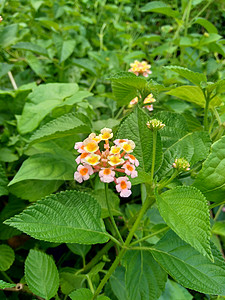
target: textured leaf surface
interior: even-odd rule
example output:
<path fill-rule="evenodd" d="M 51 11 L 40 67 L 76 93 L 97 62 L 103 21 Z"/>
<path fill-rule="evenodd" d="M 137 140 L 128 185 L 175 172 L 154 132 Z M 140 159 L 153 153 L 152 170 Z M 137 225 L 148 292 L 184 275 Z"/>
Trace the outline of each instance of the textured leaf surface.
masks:
<path fill-rule="evenodd" d="M 27 133 L 37 128 L 40 123 L 54 108 L 66 105 L 72 105 L 77 102 L 77 98 L 80 102 L 84 97 L 90 96 L 91 93 L 84 91 L 78 91 L 78 85 L 74 83 L 51 83 L 40 85 L 34 89 L 32 93 L 28 96 L 29 100 L 27 101 L 25 105 L 21 116 L 17 116 L 18 124 L 18 129 L 21 134 Z"/>
<path fill-rule="evenodd" d="M 146 172 L 150 171 L 152 160 L 152 154 L 151 156 L 152 148 L 152 144 L 153 136 L 152 131 L 147 128 L 146 124 L 149 119 L 148 115 L 141 109 L 137 107 L 134 112 L 131 113 L 121 124 L 118 130 L 117 137 L 121 139 L 129 139 L 134 141 L 136 145 L 133 154 L 139 161 L 140 165 L 137 169 L 141 169 Z M 156 157 L 155 170 L 157 170 L 161 164 L 162 160 L 162 148 L 160 134 L 157 135 Z"/>
<path fill-rule="evenodd" d="M 211 142 L 209 136 L 206 132 L 195 132 L 193 133 L 189 133 L 181 138 L 172 145 L 165 150 L 164 155 L 164 159 L 161 167 L 158 173 L 161 176 L 167 174 L 172 168 L 172 164 L 176 158 L 185 158 L 192 166 L 197 162 L 202 160 L 206 158 L 208 154 Z"/>
<path fill-rule="evenodd" d="M 110 79 L 112 83 L 112 89 L 117 102 L 119 106 L 126 105 L 134 98 L 138 95 L 138 90 L 141 90 L 145 88 L 147 84 L 147 82 L 145 78 L 136 76 L 135 74 L 128 72 L 120 72 L 111 77 L 110 78 Z"/>
<path fill-rule="evenodd" d="M 109 281 L 113 292 L 119 300 L 129 300 L 125 282 L 125 268 L 119 265 L 111 276 Z"/>
<path fill-rule="evenodd" d="M 222 137 L 219 141 L 215 142 L 212 146 L 210 155 L 207 158 L 203 164 L 202 170 L 199 173 L 194 183 L 194 186 L 201 190 L 206 197 L 210 201 L 217 202 L 224 198 L 225 188 L 225 150 L 224 152 L 225 144 L 225 137 Z"/>
<path fill-rule="evenodd" d="M 76 275 L 76 270 L 74 269 L 69 269 L 68 272 L 64 271 L 60 272 L 59 277 L 60 275 L 60 288 L 63 294 L 69 294 L 73 291 L 81 288 L 85 286 L 86 282 L 86 277 L 84 274 L 80 275 Z"/>
<path fill-rule="evenodd" d="M 0 245 L 0 271 L 4 271 L 8 270 L 13 263 L 15 258 L 15 255 L 13 249 L 7 245 Z"/>
<path fill-rule="evenodd" d="M 151 248 L 151 252 L 160 265 L 180 284 L 187 288 L 193 289 L 202 293 L 220 295 L 225 295 L 225 285 L 224 281 L 225 271 L 225 265 L 223 257 L 212 243 L 211 247 L 214 258 L 214 263 L 182 240 L 173 232 L 169 231 L 155 246 Z"/>
<path fill-rule="evenodd" d="M 11 288 L 16 286 L 16 284 L 8 283 L 2 280 L 0 280 L 0 289 Z"/>
<path fill-rule="evenodd" d="M 93 296 L 92 292 L 89 289 L 83 288 L 72 292 L 69 296 L 72 300 L 91 300 Z"/>
<path fill-rule="evenodd" d="M 73 180 L 73 174 L 75 170 L 75 166 L 74 159 L 73 155 L 65 150 L 62 154 L 58 153 L 52 154 L 54 153 L 47 153 L 37 154 L 30 157 L 24 162 L 19 170 L 9 185 L 25 180 L 30 180 L 34 179 L 43 180 Z"/>
<path fill-rule="evenodd" d="M 185 85 L 186 86 L 181 86 L 173 89 L 167 92 L 166 94 L 173 96 L 197 105 L 203 108 L 205 107 L 205 100 L 204 95 L 201 89 L 197 86 L 193 86 Z M 221 104 L 221 99 L 216 96 L 217 97 L 214 97 L 209 106 L 211 107 L 218 106 Z"/>
<path fill-rule="evenodd" d="M 73 243 L 88 244 L 103 243 L 108 241 L 108 237 L 101 219 L 100 220 L 101 211 L 100 207 L 94 198 L 88 194 L 75 191 L 67 191 L 52 195 L 51 195 L 42 200 L 41 200 L 30 206 L 20 214 L 13 217 L 5 222 L 5 223 L 14 227 L 28 234 L 37 239 L 53 242 L 66 243 Z"/>
<path fill-rule="evenodd" d="M 204 196 L 200 191 L 195 188 L 188 186 L 181 186 L 167 191 L 162 194 L 157 196 L 156 198 L 159 210 L 161 215 L 167 224 L 174 231 L 179 235 L 179 237 L 188 243 L 197 250 L 204 255 L 206 255 L 212 260 L 212 256 L 210 246 L 210 240 L 211 230 L 209 218 L 209 211 L 207 201 Z"/>
<path fill-rule="evenodd" d="M 144 251 L 128 251 L 124 258 L 123 263 L 125 264 L 126 272 L 125 276 L 126 278 L 126 287 L 128 294 L 128 300 L 156 300 L 160 295 L 164 289 L 167 278 L 167 274 L 153 258 L 150 252 Z"/>
<path fill-rule="evenodd" d="M 76 134 L 77 133 L 87 133 L 91 132 L 91 125 L 89 120 L 85 115 L 78 113 L 69 113 L 53 120 L 44 125 L 33 134 L 30 139 L 30 144 L 32 144 L 38 142 L 42 142 L 48 140 L 62 137 Z"/>
<path fill-rule="evenodd" d="M 188 128 L 187 123 L 184 117 L 181 115 L 177 113 L 162 111 L 163 112 L 159 112 L 154 115 L 154 118 L 158 119 L 163 122 L 166 126 L 161 130 L 160 129 L 160 133 L 162 141 L 163 148 L 167 148 L 174 144 L 178 140 L 184 136 L 188 133 Z"/>
<path fill-rule="evenodd" d="M 47 300 L 53 297 L 57 292 L 59 285 L 59 276 L 57 268 L 54 261 L 52 257 L 42 252 L 35 250 L 31 249 L 29 253 L 25 262 L 25 278 L 29 288 L 35 295 L 42 297 Z"/>
<path fill-rule="evenodd" d="M 8 190 L 7 186 L 8 184 L 8 180 L 6 176 L 5 172 L 1 164 L 0 165 L 0 196 L 4 195 L 8 195 Z"/>
<path fill-rule="evenodd" d="M 179 14 L 179 12 L 175 10 L 174 10 L 167 4 L 161 1 L 152 1 L 144 5 L 140 10 L 143 12 L 154 12 L 163 14 L 169 16 L 173 17 L 177 17 Z"/>
<path fill-rule="evenodd" d="M 205 75 L 201 73 L 194 72 L 186 68 L 185 68 L 178 66 L 167 66 L 165 68 L 175 72 L 179 74 L 181 76 L 185 78 L 196 85 L 200 86 L 200 83 L 203 82 L 207 82 L 207 79 Z"/>
<path fill-rule="evenodd" d="M 193 298 L 193 296 L 184 288 L 180 285 L 173 281 L 169 279 L 168 279 L 165 290 L 161 296 L 160 296 L 159 300 L 192 300 Z"/>

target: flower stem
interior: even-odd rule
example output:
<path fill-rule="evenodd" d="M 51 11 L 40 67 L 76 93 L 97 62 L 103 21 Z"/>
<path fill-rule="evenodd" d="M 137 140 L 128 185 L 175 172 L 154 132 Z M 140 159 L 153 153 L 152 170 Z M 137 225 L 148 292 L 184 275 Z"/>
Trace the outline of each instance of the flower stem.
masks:
<path fill-rule="evenodd" d="M 144 203 L 134 224 L 131 230 L 128 235 L 123 247 L 105 276 L 104 277 L 100 283 L 93 296 L 92 300 L 96 299 L 98 295 L 101 291 L 104 286 L 112 274 L 115 270 L 119 263 L 121 259 L 124 255 L 128 249 L 128 247 L 133 237 L 133 236 L 139 225 L 143 216 L 151 204 L 151 198 L 149 197 L 148 196 Z"/>
<path fill-rule="evenodd" d="M 155 130 L 153 130 L 153 141 L 152 156 L 152 160 L 151 173 L 150 178 L 151 182 L 153 181 L 154 173 L 155 165 L 156 149 L 157 133 L 157 131 Z"/>
<path fill-rule="evenodd" d="M 169 229 L 169 227 L 167 226 L 157 231 L 152 233 L 153 234 L 150 234 L 142 238 L 137 240 L 130 244 L 130 246 L 133 246 L 141 242 L 145 241 L 145 240 L 154 236 L 165 231 Z"/>
<path fill-rule="evenodd" d="M 116 224 L 113 216 L 111 211 L 108 199 L 108 183 L 105 183 L 105 192 L 106 202 L 108 210 L 112 224 L 121 242 L 124 243 L 123 239 L 120 233 Z"/>
<path fill-rule="evenodd" d="M 179 173 L 177 169 L 175 169 L 174 172 L 170 178 L 165 182 L 160 185 L 159 184 L 158 191 L 160 191 L 172 181 L 176 178 Z"/>

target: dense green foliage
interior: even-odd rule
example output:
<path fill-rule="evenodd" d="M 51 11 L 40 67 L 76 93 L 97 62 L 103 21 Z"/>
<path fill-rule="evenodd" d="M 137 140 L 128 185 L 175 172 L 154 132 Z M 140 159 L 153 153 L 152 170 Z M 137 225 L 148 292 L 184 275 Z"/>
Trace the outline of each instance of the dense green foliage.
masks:
<path fill-rule="evenodd" d="M 100 0 L 61 1 L 45 0 L 2 0 L 0 6 L 0 85 L 0 299 L 16 300 L 20 299 L 125 300 L 158 300 L 225 299 L 225 264 L 224 260 L 225 240 L 224 190 L 225 184 L 225 105 L 225 44 L 223 26 L 225 15 L 225 1 L 200 0 L 160 1 Z M 109 167 L 117 172 L 113 182 L 103 184 L 98 167 L 92 166 L 95 171 L 87 181 L 80 183 L 73 178 L 78 165 L 75 161 L 79 154 L 74 148 L 74 144 L 85 140 L 92 132 L 98 135 L 103 128 L 112 128 L 113 139 L 128 139 L 136 143 L 132 153 L 139 162 L 135 164 L 139 176 L 131 175 L 130 181 L 132 194 L 123 198 L 118 190 L 118 177 L 129 175 L 122 164 L 120 169 Z M 148 62 L 151 66 L 148 74 L 129 71 L 135 60 Z M 128 159 L 124 151 L 119 159 Z M 152 102 L 145 102 L 151 94 Z M 104 147 L 107 154 L 107 138 Z M 136 98 L 137 104 L 129 103 Z M 102 151 L 101 145 L 95 154 Z"/>

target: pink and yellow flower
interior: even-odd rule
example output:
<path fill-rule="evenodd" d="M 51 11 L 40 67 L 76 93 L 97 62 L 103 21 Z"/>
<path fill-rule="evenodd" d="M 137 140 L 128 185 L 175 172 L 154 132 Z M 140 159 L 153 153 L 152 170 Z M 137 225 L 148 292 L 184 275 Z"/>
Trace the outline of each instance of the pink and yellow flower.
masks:
<path fill-rule="evenodd" d="M 107 140 L 112 138 L 113 136 L 112 129 L 108 128 L 104 128 L 101 130 L 101 134 L 98 136 L 100 136 L 102 140 Z"/>
<path fill-rule="evenodd" d="M 134 147 L 135 149 L 135 143 L 131 140 L 127 140 L 129 141 L 125 142 L 120 145 L 121 149 L 125 151 L 127 153 L 129 153 L 133 152 Z"/>
<path fill-rule="evenodd" d="M 91 166 L 85 164 L 83 165 L 79 165 L 77 170 L 74 174 L 74 179 L 80 183 L 81 183 L 85 180 L 88 180 L 93 173 L 93 170 Z"/>
<path fill-rule="evenodd" d="M 85 139 L 83 143 L 84 147 L 84 150 L 89 153 L 93 153 L 97 151 L 99 148 L 98 143 L 92 139 L 90 138 L 86 138 L 88 139 Z"/>
<path fill-rule="evenodd" d="M 86 163 L 86 164 L 94 166 L 98 164 L 101 157 L 100 155 L 94 154 L 90 154 L 84 158 L 84 160 Z"/>
<path fill-rule="evenodd" d="M 75 143 L 74 149 L 78 151 L 80 153 L 84 153 L 85 152 L 84 147 L 84 146 L 83 142 L 79 142 Z"/>
<path fill-rule="evenodd" d="M 120 153 L 121 149 L 120 147 L 116 146 L 112 146 L 110 151 L 110 155 L 111 154 L 115 155 Z"/>
<path fill-rule="evenodd" d="M 131 106 L 131 107 L 137 104 L 138 102 L 138 97 L 136 97 L 130 101 L 129 106 Z"/>
<path fill-rule="evenodd" d="M 108 163 L 112 166 L 116 166 L 120 165 L 124 163 L 124 159 L 122 159 L 120 155 L 112 155 L 108 156 Z"/>
<path fill-rule="evenodd" d="M 145 61 L 140 62 L 137 60 L 135 60 L 133 64 L 132 62 L 130 65 L 131 68 L 127 71 L 134 73 L 137 76 L 141 75 L 145 77 L 148 77 L 152 72 L 151 70 L 150 72 L 151 65 L 149 64 Z"/>
<path fill-rule="evenodd" d="M 135 157 L 134 155 L 130 154 L 126 154 L 124 157 L 124 158 L 129 160 L 129 162 L 133 164 L 137 167 L 139 166 L 139 162 Z"/>
<path fill-rule="evenodd" d="M 135 166 L 131 164 L 131 163 L 127 161 L 122 167 L 124 170 L 125 168 L 125 173 L 126 175 L 130 175 L 132 179 L 133 178 L 134 178 L 138 176 L 138 174 L 136 170 L 135 171 Z"/>
<path fill-rule="evenodd" d="M 121 197 L 129 197 L 131 194 L 131 183 L 128 179 L 128 177 L 124 176 L 126 177 L 121 177 L 117 179 L 116 180 L 116 188 L 117 192 L 119 192 Z"/>
<path fill-rule="evenodd" d="M 115 171 L 111 170 L 113 169 L 108 168 L 104 168 L 103 170 L 102 168 L 100 172 L 99 170 L 99 176 L 101 181 L 107 183 L 113 182 L 115 177 Z"/>

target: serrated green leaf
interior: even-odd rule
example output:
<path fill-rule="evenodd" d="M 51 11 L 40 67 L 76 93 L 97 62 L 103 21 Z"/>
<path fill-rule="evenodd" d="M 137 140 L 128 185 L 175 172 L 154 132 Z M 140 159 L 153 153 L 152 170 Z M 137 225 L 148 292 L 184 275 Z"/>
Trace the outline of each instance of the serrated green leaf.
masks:
<path fill-rule="evenodd" d="M 160 176 L 166 175 L 168 172 L 172 170 L 172 165 L 177 158 L 185 158 L 191 165 L 191 166 L 207 157 L 211 143 L 209 136 L 207 132 L 192 132 L 194 133 L 189 133 L 181 138 L 165 150 L 164 155 L 164 159 L 158 174 Z"/>
<path fill-rule="evenodd" d="M 153 258 L 150 252 L 144 251 L 128 251 L 123 259 L 123 264 L 125 265 L 126 271 L 125 275 L 126 281 L 126 287 L 128 295 L 128 300 L 156 300 L 160 295 L 164 289 L 167 278 L 167 274 Z"/>
<path fill-rule="evenodd" d="M 122 266 L 118 266 L 114 272 L 111 276 L 109 280 L 111 287 L 112 290 L 115 295 L 118 299 L 119 300 L 129 300 L 129 298 L 127 292 L 125 280 L 125 268 Z"/>
<path fill-rule="evenodd" d="M 8 195 L 8 187 L 7 189 L 8 182 L 8 178 L 7 178 L 4 170 L 1 164 L 0 165 L 0 196 L 4 195 Z"/>
<path fill-rule="evenodd" d="M 91 248 L 91 246 L 89 245 L 80 244 L 72 243 L 71 244 L 67 243 L 67 246 L 70 250 L 71 251 L 75 254 L 80 256 L 84 258 Z"/>
<path fill-rule="evenodd" d="M 167 283 L 166 284 L 165 290 L 158 300 L 192 300 L 193 298 L 193 296 L 183 287 L 177 283 L 172 280 L 168 279 Z"/>
<path fill-rule="evenodd" d="M 188 133 L 188 127 L 185 118 L 181 115 L 180 114 L 167 111 L 161 111 L 163 112 L 159 112 L 154 115 L 154 118 L 161 120 L 166 126 L 160 132 L 163 148 L 167 148 L 174 144 L 178 140 L 184 136 Z"/>
<path fill-rule="evenodd" d="M 225 154 L 224 150 L 225 144 L 225 137 L 223 137 L 212 145 L 211 152 L 203 164 L 202 170 L 199 173 L 194 183 L 194 186 L 201 190 L 206 197 L 209 201 L 215 202 L 219 201 L 224 198 L 225 186 L 225 175 L 224 171 L 225 167 Z"/>
<path fill-rule="evenodd" d="M 177 73 L 181 76 L 185 78 L 196 85 L 200 86 L 200 83 L 203 82 L 207 82 L 207 79 L 205 75 L 201 73 L 194 72 L 186 68 L 185 68 L 178 66 L 167 66 L 163 68 L 165 68 L 168 69 Z"/>
<path fill-rule="evenodd" d="M 102 221 L 100 218 L 101 212 L 100 206 L 95 199 L 88 194 L 80 192 L 73 190 L 75 191 L 67 191 L 48 196 L 44 199 L 39 201 L 25 209 L 21 214 L 17 215 L 6 221 L 4 223 L 14 227 L 28 234 L 37 239 L 53 242 L 66 243 L 94 244 L 107 242 L 109 238 Z"/>
<path fill-rule="evenodd" d="M 126 105 L 134 98 L 138 95 L 138 91 L 143 90 L 147 85 L 147 81 L 145 78 L 136 76 L 136 75 L 130 72 L 120 72 L 110 77 L 110 79 L 112 83 L 112 89 L 116 100 L 119 106 Z"/>
<path fill-rule="evenodd" d="M 36 154 L 30 157 L 24 162 L 19 170 L 13 179 L 9 184 L 9 186 L 21 181 L 26 180 L 72 180 L 74 171 L 75 171 L 75 167 L 74 158 L 72 154 L 65 150 L 60 153 L 46 153 Z"/>
<path fill-rule="evenodd" d="M 156 245 L 151 248 L 151 252 L 160 265 L 180 284 L 187 288 L 201 292 L 201 293 L 218 295 L 225 295 L 225 285 L 224 281 L 225 271 L 225 264 L 222 256 L 215 246 L 211 244 L 212 253 L 214 258 L 214 263 L 182 240 L 173 232 L 169 231 Z"/>
<path fill-rule="evenodd" d="M 197 250 L 204 255 L 212 259 L 212 255 L 210 245 L 210 240 L 211 230 L 209 218 L 209 210 L 207 201 L 204 196 L 200 191 L 195 188 L 188 186 L 182 186 L 166 191 L 160 195 L 156 194 L 156 199 L 160 213 L 163 218 L 173 231 L 177 233 L 179 237 L 188 243 Z"/>
<path fill-rule="evenodd" d="M 151 12 L 160 13 L 169 16 L 174 17 L 174 18 L 179 16 L 179 12 L 175 10 L 174 10 L 167 4 L 161 1 L 152 1 L 148 3 L 141 8 L 139 9 L 143 12 Z"/>
<path fill-rule="evenodd" d="M 141 108 L 137 107 L 121 124 L 118 130 L 117 134 L 117 138 L 122 139 L 129 139 L 134 141 L 136 145 L 133 154 L 139 161 L 140 165 L 137 169 L 147 172 L 151 169 L 152 157 L 151 153 L 152 151 L 153 135 L 151 130 L 149 130 L 146 124 L 149 119 L 149 117 Z M 160 135 L 158 132 L 157 137 L 156 155 L 155 168 L 155 172 L 160 167 L 162 160 L 162 148 Z"/>
<path fill-rule="evenodd" d="M 184 85 L 186 86 L 181 86 L 173 89 L 165 93 L 167 94 L 181 99 L 197 105 L 203 108 L 205 107 L 205 100 L 204 95 L 201 89 L 197 86 L 192 86 Z M 221 99 L 217 96 L 213 98 L 209 105 L 211 107 L 219 106 L 222 102 Z"/>
<path fill-rule="evenodd" d="M 0 271 L 4 271 L 8 270 L 13 263 L 15 258 L 15 255 L 13 249 L 7 245 L 0 245 Z"/>
<path fill-rule="evenodd" d="M 38 54 L 46 56 L 48 56 L 47 50 L 44 48 L 38 45 L 28 42 L 20 42 L 12 46 L 12 48 L 17 49 L 19 49 L 31 51 Z"/>
<path fill-rule="evenodd" d="M 93 296 L 92 292 L 88 289 L 84 288 L 80 288 L 82 289 L 79 289 L 75 291 L 73 291 L 70 295 L 69 293 L 69 297 L 73 300 L 91 300 Z"/>
<path fill-rule="evenodd" d="M 208 32 L 209 33 L 216 33 L 217 35 L 218 31 L 217 28 L 209 21 L 208 20 L 204 18 L 199 17 L 197 18 L 196 18 L 193 24 L 199 24 L 203 26 Z"/>
<path fill-rule="evenodd" d="M 0 289 L 11 288 L 15 287 L 16 285 L 17 284 L 8 283 L 2 280 L 0 280 Z"/>
<path fill-rule="evenodd" d="M 208 84 L 206 88 L 209 92 L 213 92 L 211 91 L 215 90 L 216 94 L 224 93 L 225 91 L 225 79 L 222 79 L 214 83 L 209 83 L 208 81 Z"/>
<path fill-rule="evenodd" d="M 62 137 L 76 134 L 77 133 L 87 133 L 91 132 L 91 124 L 89 124 L 89 120 L 85 115 L 78 113 L 71 113 L 64 115 L 51 121 L 41 127 L 31 136 L 30 141 L 30 145 L 37 142 L 42 142 L 48 140 Z"/>
<path fill-rule="evenodd" d="M 34 89 L 32 93 L 28 95 L 29 100 L 27 101 L 25 105 L 21 116 L 17 116 L 18 126 L 17 124 L 18 129 L 21 134 L 25 134 L 37 128 L 40 123 L 51 111 L 57 107 L 61 107 L 67 105 L 72 105 L 80 101 L 85 97 L 91 96 L 91 93 L 84 91 L 78 91 L 78 85 L 74 83 L 50 83 L 40 85 Z"/>
<path fill-rule="evenodd" d="M 48 300 L 56 295 L 59 285 L 59 276 L 57 268 L 54 261 L 52 257 L 40 251 L 31 249 L 26 259 L 25 264 L 25 278 L 29 288 L 34 294 L 44 298 L 44 299 Z"/>

